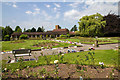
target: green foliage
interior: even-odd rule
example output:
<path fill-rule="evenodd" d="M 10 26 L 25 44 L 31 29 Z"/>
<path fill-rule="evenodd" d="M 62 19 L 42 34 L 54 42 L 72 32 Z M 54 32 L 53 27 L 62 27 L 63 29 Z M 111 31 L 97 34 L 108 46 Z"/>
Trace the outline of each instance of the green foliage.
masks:
<path fill-rule="evenodd" d="M 21 36 L 20 34 L 20 39 L 28 39 L 28 35 L 22 34 Z"/>
<path fill-rule="evenodd" d="M 36 32 L 36 29 L 33 27 L 31 30 L 31 32 Z"/>
<path fill-rule="evenodd" d="M 45 30 L 43 26 L 42 27 L 42 32 L 45 32 Z"/>
<path fill-rule="evenodd" d="M 46 35 L 46 38 L 48 38 L 48 35 Z"/>
<path fill-rule="evenodd" d="M 47 43 L 53 43 L 54 42 L 58 44 L 58 45 L 51 46 L 54 48 L 59 47 L 66 47 L 74 45 L 75 44 L 63 43 L 58 42 L 47 40 L 23 40 L 25 41 L 21 40 L 17 40 L 15 41 L 8 41 L 2 42 L 2 50 L 9 51 L 13 50 L 14 49 L 24 48 L 27 49 L 40 49 L 40 47 L 35 47 L 31 46 L 39 43 L 44 43 L 42 42 Z M 48 46 L 44 47 L 47 48 L 47 47 Z"/>
<path fill-rule="evenodd" d="M 103 36 L 120 36 L 120 17 L 117 15 L 113 13 L 114 14 L 110 14 L 110 13 L 102 18 L 105 20 L 106 20 L 106 26 L 104 28 L 104 33 L 105 35 Z"/>
<path fill-rule="evenodd" d="M 9 41 L 10 40 L 10 36 L 9 35 L 5 35 L 4 38 L 5 41 Z"/>
<path fill-rule="evenodd" d="M 31 29 L 29 29 L 24 32 L 31 32 Z"/>
<path fill-rule="evenodd" d="M 77 31 L 77 28 L 75 24 L 73 28 L 72 26 L 72 29 L 69 31 L 75 31 L 73 32 Z"/>
<path fill-rule="evenodd" d="M 40 35 L 41 40 L 42 39 L 42 35 Z"/>
<path fill-rule="evenodd" d="M 2 28 L 2 34 L 1 32 L 2 36 L 2 40 L 7 40 L 5 39 L 10 40 L 10 37 L 13 32 L 12 28 L 10 26 L 6 26 L 4 29 L 4 27 L 0 27 L 1 30 Z M 5 35 L 9 35 L 9 39 L 8 36 Z M 6 37 L 5 38 L 5 36 L 6 36 Z"/>
<path fill-rule="evenodd" d="M 43 32 L 41 27 L 38 27 L 37 33 L 38 32 Z"/>
<path fill-rule="evenodd" d="M 67 34 L 68 39 L 70 36 L 70 34 Z"/>
<path fill-rule="evenodd" d="M 95 51 L 95 55 L 94 56 L 96 60 L 95 61 L 95 65 L 99 65 L 99 62 L 104 62 L 104 65 L 107 66 L 108 65 L 110 67 L 114 65 L 114 64 L 113 60 L 110 59 L 115 58 L 117 59 L 115 60 L 117 63 L 118 65 L 118 52 L 117 51 L 109 50 L 95 50 L 94 53 Z M 44 56 L 40 56 L 38 59 L 38 62 L 34 61 L 21 62 L 23 61 L 20 62 L 8 64 L 7 65 L 5 60 L 2 61 L 2 64 L 3 68 L 1 69 L 7 68 L 8 70 L 23 69 L 27 67 L 27 66 L 32 67 L 36 66 L 45 65 L 47 64 L 45 60 L 45 57 Z M 68 62 L 68 64 L 76 64 L 77 63 L 79 65 L 80 64 L 80 60 L 78 59 L 86 59 L 85 56 L 86 55 L 88 55 L 88 52 L 77 52 L 79 53 L 74 53 L 64 54 L 64 61 Z M 47 55 L 47 57 L 51 57 L 51 61 L 53 62 L 56 60 L 56 56 L 58 60 L 58 55 Z M 89 60 L 85 61 L 82 63 L 87 65 L 90 63 L 87 61 Z M 41 70 L 41 73 L 45 72 L 45 70 Z M 17 65 L 23 65 L 21 66 L 15 66 Z M 75 62 L 76 60 L 79 62 Z M 79 58 L 80 55 L 81 58 Z M 58 66 L 57 64 L 56 66 Z"/>
<path fill-rule="evenodd" d="M 79 23 L 79 27 L 80 35 L 83 36 L 103 36 L 104 35 L 103 32 L 103 28 L 105 27 L 106 23 L 106 21 L 103 21 L 103 16 L 100 14 L 98 13 L 93 15 L 87 16 L 85 16 L 80 19 L 80 22 L 77 23 Z"/>
<path fill-rule="evenodd" d="M 51 35 L 51 38 L 55 38 L 55 35 Z"/>
<path fill-rule="evenodd" d="M 16 32 L 22 32 L 22 29 L 18 26 L 16 26 L 15 31 Z"/>
<path fill-rule="evenodd" d="M 61 39 L 62 37 L 65 38 L 68 36 L 62 34 L 61 36 L 60 34 Z"/>

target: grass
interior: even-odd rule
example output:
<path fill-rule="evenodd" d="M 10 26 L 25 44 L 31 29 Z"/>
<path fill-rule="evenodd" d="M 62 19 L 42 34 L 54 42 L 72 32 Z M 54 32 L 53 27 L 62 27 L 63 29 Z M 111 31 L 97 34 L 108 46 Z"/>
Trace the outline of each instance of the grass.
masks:
<path fill-rule="evenodd" d="M 52 46 L 53 48 L 60 47 L 65 47 L 73 45 L 74 44 L 62 43 L 48 40 L 18 40 L 16 41 L 6 41 L 2 42 L 2 51 L 10 51 L 16 49 L 22 48 L 29 49 L 39 49 L 42 47 L 33 47 L 34 44 L 43 43 L 56 43 L 60 45 Z M 47 47 L 46 45 L 45 49 Z"/>
<path fill-rule="evenodd" d="M 96 39 L 91 37 L 73 37 L 75 38 L 62 39 L 60 40 L 66 41 L 67 40 L 73 42 L 80 42 L 86 44 L 94 44 L 94 43 Z M 118 43 L 118 37 L 101 37 L 99 38 L 98 39 L 98 44 L 103 44 L 114 43 Z"/>
<path fill-rule="evenodd" d="M 85 60 L 85 58 L 86 60 L 85 55 L 88 55 L 88 50 L 87 52 L 83 52 L 71 53 L 65 54 L 63 58 L 63 62 L 60 61 L 61 60 L 59 56 L 58 58 L 58 55 L 47 55 L 49 56 L 44 57 L 45 56 L 39 56 L 38 61 L 39 62 L 33 61 L 26 61 L 22 63 L 22 66 L 18 66 L 20 65 L 19 61 L 18 63 L 14 63 L 6 64 L 6 60 L 4 60 L 2 61 L 2 65 L 3 69 L 6 68 L 10 70 L 15 70 L 19 68 L 19 67 L 23 67 L 21 69 L 28 67 L 26 66 L 34 67 L 38 66 L 45 65 L 47 64 L 47 60 L 48 60 L 49 60 L 50 64 L 55 64 L 53 63 L 55 59 L 56 60 L 59 60 L 59 64 L 60 63 L 75 64 L 77 63 L 74 61 L 78 60 L 80 65 L 80 59 L 78 56 L 77 58 L 78 54 L 81 58 L 81 59 Z M 118 64 L 118 52 L 114 50 L 96 50 L 94 51 L 95 53 L 95 57 L 94 55 L 95 59 L 95 65 L 99 65 L 99 62 L 103 62 L 105 66 L 111 67 L 109 66 L 115 66 L 115 63 Z M 89 65 L 89 61 L 85 61 L 85 62 L 82 63 L 84 64 Z M 48 59 L 45 58 L 47 57 L 47 58 Z"/>

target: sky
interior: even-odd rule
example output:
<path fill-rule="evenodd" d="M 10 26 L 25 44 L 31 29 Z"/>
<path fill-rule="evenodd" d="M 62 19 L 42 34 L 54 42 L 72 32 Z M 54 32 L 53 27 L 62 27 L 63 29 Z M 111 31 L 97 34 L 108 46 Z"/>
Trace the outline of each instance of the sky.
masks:
<path fill-rule="evenodd" d="M 92 0 L 88 1 L 78 2 L 6 2 L 2 2 L 2 26 L 4 27 L 9 25 L 14 30 L 16 26 L 20 26 L 23 30 L 24 28 L 28 29 L 32 29 L 30 28 L 35 27 L 36 29 L 43 26 L 44 27 L 46 31 L 51 30 L 53 30 L 55 27 L 55 25 L 59 25 L 63 28 L 67 28 L 70 29 L 75 25 L 79 26 L 78 22 L 80 18 L 81 18 L 86 15 L 90 15 L 98 13 L 102 14 L 103 16 L 108 14 L 111 10 L 111 14 L 112 13 L 118 14 L 118 2 L 95 2 Z"/>

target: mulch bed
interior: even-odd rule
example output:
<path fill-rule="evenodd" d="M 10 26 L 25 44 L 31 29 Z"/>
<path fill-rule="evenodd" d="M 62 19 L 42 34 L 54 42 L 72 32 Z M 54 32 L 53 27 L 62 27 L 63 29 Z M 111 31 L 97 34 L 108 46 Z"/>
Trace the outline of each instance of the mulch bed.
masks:
<path fill-rule="evenodd" d="M 55 79 L 57 77 L 61 78 L 62 79 L 66 78 L 66 79 L 70 78 L 68 79 L 76 79 L 80 80 L 79 79 L 81 75 L 84 79 L 87 78 L 87 79 L 90 78 L 96 79 L 103 78 L 118 78 L 118 73 L 119 73 L 116 69 L 112 68 L 106 68 L 102 69 L 102 68 L 98 66 L 99 67 L 84 66 L 78 65 L 80 66 L 75 67 L 77 66 L 74 64 L 59 64 L 58 74 L 59 75 L 55 74 L 55 65 L 48 65 L 40 66 L 32 68 L 28 68 L 18 71 L 15 72 L 11 74 L 11 72 L 10 71 L 3 73 L 2 72 L 3 78 L 18 78 L 18 73 L 19 75 L 21 71 L 22 76 L 21 74 L 21 78 L 39 78 L 37 79 L 42 78 L 47 78 L 48 76 Z M 43 72 L 41 71 L 42 69 L 43 71 Z"/>

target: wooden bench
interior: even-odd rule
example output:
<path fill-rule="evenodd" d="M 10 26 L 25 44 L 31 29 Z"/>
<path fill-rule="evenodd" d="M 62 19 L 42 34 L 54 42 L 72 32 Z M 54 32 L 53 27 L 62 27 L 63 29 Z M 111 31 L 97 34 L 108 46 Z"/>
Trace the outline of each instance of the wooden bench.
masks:
<path fill-rule="evenodd" d="M 31 53 L 31 49 L 21 49 L 19 50 L 13 50 L 12 52 L 15 58 L 15 62 L 17 58 L 18 57 L 25 56 L 29 56 L 29 61 L 30 59 Z"/>

